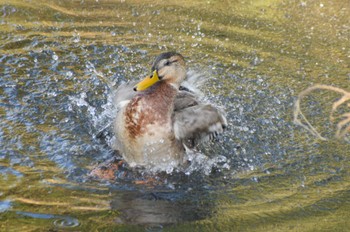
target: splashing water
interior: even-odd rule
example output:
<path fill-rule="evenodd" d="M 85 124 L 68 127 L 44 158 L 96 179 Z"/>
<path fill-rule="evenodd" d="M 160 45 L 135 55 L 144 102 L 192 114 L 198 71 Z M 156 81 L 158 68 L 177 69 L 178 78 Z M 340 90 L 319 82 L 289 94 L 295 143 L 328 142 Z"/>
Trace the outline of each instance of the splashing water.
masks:
<path fill-rule="evenodd" d="M 107 85 L 109 92 L 107 95 L 106 103 L 98 107 L 93 106 L 89 104 L 87 94 L 84 92 L 77 96 L 70 96 L 69 99 L 71 104 L 75 106 L 76 110 L 81 112 L 83 111 L 87 113 L 86 117 L 87 117 L 89 123 L 92 127 L 89 131 L 95 139 L 103 134 L 104 141 L 108 146 L 112 148 L 115 139 L 111 131 L 113 131 L 113 121 L 118 109 L 113 103 L 114 96 L 116 87 L 112 84 L 112 80 L 104 75 L 100 72 L 97 72 L 93 64 L 89 62 L 87 65 L 90 71 L 96 74 L 96 76 L 91 78 L 101 77 Z M 152 173 L 156 174 L 160 171 L 164 171 L 168 174 L 175 172 L 183 172 L 189 175 L 194 172 L 199 172 L 209 176 L 213 168 L 227 168 L 231 165 L 227 163 L 228 159 L 224 156 L 218 156 L 211 158 L 200 152 L 196 152 L 188 151 L 187 158 L 190 163 L 189 167 L 182 168 L 177 166 L 176 162 L 169 160 L 165 160 L 159 163 L 145 167 L 144 173 Z M 205 99 L 203 94 L 200 89 L 207 81 L 207 76 L 199 72 L 189 69 L 186 80 L 183 85 L 198 95 L 199 100 L 210 101 Z M 162 143 L 162 141 L 156 141 L 153 143 Z M 213 97 L 211 101 L 216 101 Z"/>

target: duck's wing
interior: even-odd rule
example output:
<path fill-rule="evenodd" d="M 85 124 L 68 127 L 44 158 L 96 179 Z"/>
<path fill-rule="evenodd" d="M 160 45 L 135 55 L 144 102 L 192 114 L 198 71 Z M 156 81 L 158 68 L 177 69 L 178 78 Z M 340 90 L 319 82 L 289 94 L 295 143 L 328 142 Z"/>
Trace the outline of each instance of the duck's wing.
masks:
<path fill-rule="evenodd" d="M 200 104 L 199 103 L 195 94 L 186 88 L 182 86 L 181 85 L 178 93 L 174 101 L 174 111 L 177 112 L 178 112 L 186 108 L 193 106 Z"/>
<path fill-rule="evenodd" d="M 118 86 L 118 88 L 114 90 L 113 95 L 113 103 L 115 106 L 116 112 L 119 112 L 123 107 L 127 105 L 130 100 L 137 94 L 135 93 L 137 92 L 133 91 L 133 88 L 137 82 L 127 82 L 129 83 L 124 83 Z M 111 121 L 105 125 L 96 133 L 95 137 L 100 139 L 104 139 L 111 136 L 111 130 L 110 130 L 113 123 L 113 121 Z"/>
<path fill-rule="evenodd" d="M 133 89 L 137 82 L 133 81 L 135 82 L 130 82 L 121 84 L 115 91 L 114 94 L 114 103 L 119 109 L 123 107 L 135 96 L 137 92 L 136 93 Z"/>
<path fill-rule="evenodd" d="M 224 130 L 227 126 L 227 122 L 224 111 L 209 104 L 202 104 L 197 101 L 192 93 L 184 91 L 181 95 L 181 90 L 178 96 L 175 101 L 175 108 L 173 120 L 173 124 L 174 132 L 176 139 L 183 141 L 190 141 L 192 145 L 196 145 L 197 143 L 209 140 L 215 137 Z"/>

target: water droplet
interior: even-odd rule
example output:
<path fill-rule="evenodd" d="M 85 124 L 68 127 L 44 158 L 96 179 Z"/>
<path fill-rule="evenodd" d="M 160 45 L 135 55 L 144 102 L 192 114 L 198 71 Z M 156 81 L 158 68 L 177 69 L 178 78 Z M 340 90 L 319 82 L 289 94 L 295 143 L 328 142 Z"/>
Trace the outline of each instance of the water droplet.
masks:
<path fill-rule="evenodd" d="M 175 190 L 175 188 L 174 184 L 170 183 L 167 185 L 170 189 Z"/>
<path fill-rule="evenodd" d="M 255 56 L 253 60 L 252 60 L 250 64 L 254 66 L 256 66 L 263 62 L 263 59 L 258 58 L 260 57 Z"/>
<path fill-rule="evenodd" d="M 74 29 L 73 36 L 73 42 L 76 43 L 80 42 L 80 34 L 75 30 Z"/>
<path fill-rule="evenodd" d="M 67 73 L 66 71 L 66 77 L 70 78 L 71 77 L 73 76 L 73 72 L 72 71 L 68 71 Z"/>
<path fill-rule="evenodd" d="M 80 42 L 80 37 L 78 36 L 76 37 L 74 37 L 73 42 L 76 43 Z"/>

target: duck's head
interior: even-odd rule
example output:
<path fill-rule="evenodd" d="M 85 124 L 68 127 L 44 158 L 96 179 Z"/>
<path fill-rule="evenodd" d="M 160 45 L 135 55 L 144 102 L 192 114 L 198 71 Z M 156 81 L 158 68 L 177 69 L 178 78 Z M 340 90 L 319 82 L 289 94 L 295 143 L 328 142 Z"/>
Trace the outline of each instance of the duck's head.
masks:
<path fill-rule="evenodd" d="M 163 81 L 174 86 L 174 87 L 178 89 L 180 85 L 186 76 L 186 68 L 184 58 L 181 54 L 174 52 L 167 52 L 159 55 L 155 60 L 152 67 L 152 75 L 147 77 L 136 85 L 134 88 L 135 91 L 141 91 L 146 89 L 158 82 Z"/>

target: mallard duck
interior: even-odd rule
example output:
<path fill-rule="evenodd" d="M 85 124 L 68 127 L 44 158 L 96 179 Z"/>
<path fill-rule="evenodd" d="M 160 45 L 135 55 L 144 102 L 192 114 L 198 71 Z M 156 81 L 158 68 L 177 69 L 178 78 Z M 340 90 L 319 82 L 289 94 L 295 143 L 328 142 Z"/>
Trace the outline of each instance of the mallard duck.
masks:
<path fill-rule="evenodd" d="M 159 171 L 169 170 L 186 163 L 186 150 L 221 133 L 227 125 L 227 121 L 225 117 L 225 113 L 212 105 L 199 102 L 194 92 L 180 84 L 186 79 L 186 67 L 184 58 L 181 54 L 174 52 L 167 52 L 159 55 L 155 60 L 152 67 L 152 74 L 137 84 L 131 83 L 120 85 L 116 91 L 115 100 L 118 110 L 114 123 L 114 130 L 116 141 L 113 147 L 120 152 L 124 159 L 130 167 L 140 166 Z"/>

